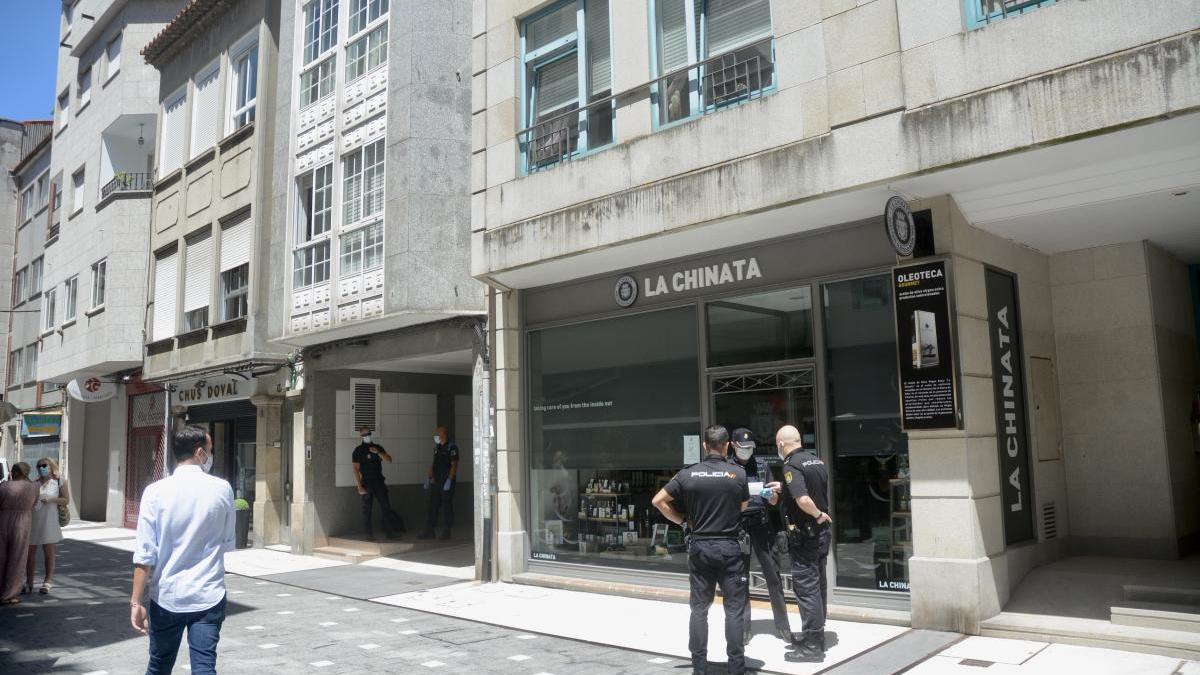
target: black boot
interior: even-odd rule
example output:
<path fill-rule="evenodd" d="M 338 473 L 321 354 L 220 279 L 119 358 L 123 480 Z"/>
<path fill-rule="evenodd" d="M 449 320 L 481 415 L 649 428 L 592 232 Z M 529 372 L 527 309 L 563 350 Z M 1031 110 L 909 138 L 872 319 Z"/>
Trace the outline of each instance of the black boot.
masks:
<path fill-rule="evenodd" d="M 819 662 L 824 660 L 825 655 L 823 643 L 823 632 L 813 631 L 804 633 L 803 637 L 795 646 L 794 650 L 785 654 L 785 661 L 792 662 Z"/>

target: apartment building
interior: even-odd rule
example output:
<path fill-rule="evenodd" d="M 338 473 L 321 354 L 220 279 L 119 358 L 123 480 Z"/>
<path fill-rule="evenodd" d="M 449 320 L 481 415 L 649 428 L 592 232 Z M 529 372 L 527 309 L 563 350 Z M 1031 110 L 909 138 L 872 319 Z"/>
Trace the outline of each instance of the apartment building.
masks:
<path fill-rule="evenodd" d="M 364 425 L 395 460 L 383 466 L 394 506 L 413 532 L 422 529 L 430 494 L 421 488 L 433 457 L 434 428 L 444 425 L 461 450 L 456 486 L 445 497 L 457 510 L 454 538 L 472 537 L 472 390 L 484 304 L 483 287 L 469 275 L 470 3 L 463 0 L 432 3 L 396 3 L 385 0 L 286 0 L 281 6 L 272 221 L 267 257 L 271 303 L 264 308 L 271 343 L 297 352 L 300 364 L 283 406 L 283 481 L 288 487 L 283 529 L 294 550 L 306 552 L 331 545 L 337 537 L 362 533 L 361 507 L 350 457 Z"/>
<path fill-rule="evenodd" d="M 214 442 L 214 474 L 229 480 L 237 497 L 252 503 L 251 527 L 257 543 L 278 544 L 282 501 L 279 432 L 286 351 L 268 342 L 266 308 L 270 303 L 267 266 L 275 137 L 278 3 L 259 0 L 232 4 L 215 1 L 189 2 L 140 52 L 160 74 L 157 155 L 148 264 L 150 271 L 145 309 L 147 342 L 142 379 L 167 388 L 172 429 L 189 423 L 207 426 Z M 145 463 L 163 467 L 163 458 Z"/>
<path fill-rule="evenodd" d="M 1178 558 L 1200 544 L 1200 418 L 1196 341 L 1200 134 L 1200 4 L 1192 0 L 995 1 L 991 0 L 647 0 L 476 1 L 472 22 L 472 273 L 490 286 L 494 310 L 497 499 L 494 552 L 500 579 L 531 574 L 686 588 L 682 533 L 652 510 L 649 499 L 678 468 L 700 459 L 699 435 L 710 424 L 752 428 L 769 460 L 777 427 L 792 423 L 832 470 L 834 544 L 828 567 L 833 604 L 899 611 L 915 626 L 965 632 L 1055 630 L 990 624 L 1031 569 L 1074 555 Z"/>
<path fill-rule="evenodd" d="M 127 467 L 151 473 L 157 469 L 129 459 L 141 457 L 135 447 L 160 447 L 166 418 L 165 398 L 157 388 L 138 383 L 143 360 L 143 328 L 158 102 L 158 73 L 136 54 L 178 11 L 182 0 L 76 0 L 63 2 L 57 77 L 53 148 L 50 158 L 52 194 L 62 194 L 56 224 L 47 231 L 43 269 L 42 331 L 38 371 L 45 392 L 67 389 L 62 430 L 61 464 L 70 480 L 79 515 L 88 519 L 129 524 L 136 518 L 139 477 L 127 475 Z M 135 427 L 149 433 L 130 434 Z"/>
<path fill-rule="evenodd" d="M 38 121 L 21 123 L 18 161 L 8 165 L 14 185 L 13 218 L 4 224 L 5 244 L 0 250 L 3 262 L 5 285 L 9 287 L 11 302 L 5 326 L 7 353 L 4 400 L 13 405 L 18 415 L 5 424 L 0 453 L 11 461 L 19 459 L 28 461 L 47 456 L 58 459 L 61 424 L 61 395 L 57 394 L 43 398 L 38 374 L 41 334 L 45 327 L 42 312 L 43 304 L 53 298 L 44 296 L 43 281 L 44 247 L 60 216 L 60 212 L 54 208 L 56 197 L 52 192 L 50 164 L 52 121 Z"/>

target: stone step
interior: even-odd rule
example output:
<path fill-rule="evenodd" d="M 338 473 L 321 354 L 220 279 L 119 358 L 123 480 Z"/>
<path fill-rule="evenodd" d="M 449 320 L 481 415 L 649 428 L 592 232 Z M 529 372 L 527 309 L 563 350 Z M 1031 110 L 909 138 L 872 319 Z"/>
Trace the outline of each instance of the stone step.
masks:
<path fill-rule="evenodd" d="M 313 549 L 313 555 L 317 557 L 356 564 L 379 557 L 381 557 L 377 554 L 372 554 L 357 550 L 336 546 L 327 546 L 323 547 L 318 547 Z"/>
<path fill-rule="evenodd" d="M 1133 626 L 1200 633 L 1200 605 L 1156 602 L 1124 601 L 1110 607 L 1110 619 L 1114 625 Z"/>
<path fill-rule="evenodd" d="M 1200 612 L 1200 588 L 1188 588 L 1141 585 L 1123 585 L 1123 596 L 1126 601 L 1130 601 L 1195 606 L 1194 611 Z"/>
<path fill-rule="evenodd" d="M 980 623 L 981 636 L 1070 644 L 1156 654 L 1193 660 L 1200 659 L 1200 644 L 1194 632 L 1137 626 L 1114 625 L 1111 621 L 1060 616 L 1003 612 Z"/>

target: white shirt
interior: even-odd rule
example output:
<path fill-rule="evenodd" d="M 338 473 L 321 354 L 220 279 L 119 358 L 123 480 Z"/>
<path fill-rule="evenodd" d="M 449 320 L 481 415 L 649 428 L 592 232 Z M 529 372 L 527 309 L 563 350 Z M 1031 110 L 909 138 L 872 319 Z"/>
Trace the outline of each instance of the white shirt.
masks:
<path fill-rule="evenodd" d="M 182 465 L 170 476 L 153 483 L 144 490 L 140 506 L 133 563 L 153 568 L 150 584 L 150 598 L 165 610 L 176 613 L 197 612 L 218 605 L 225 593 L 223 552 L 235 549 L 235 518 L 232 489 L 228 481 L 208 475 L 197 465 Z"/>

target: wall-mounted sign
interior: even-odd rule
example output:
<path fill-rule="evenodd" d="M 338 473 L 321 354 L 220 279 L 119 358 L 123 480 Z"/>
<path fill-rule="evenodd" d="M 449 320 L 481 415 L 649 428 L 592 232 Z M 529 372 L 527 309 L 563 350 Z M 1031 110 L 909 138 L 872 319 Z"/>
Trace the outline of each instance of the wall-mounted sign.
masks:
<path fill-rule="evenodd" d="M 958 428 L 960 424 L 958 409 L 949 305 L 947 268 L 944 260 L 893 268 L 902 425 L 905 430 Z"/>
<path fill-rule="evenodd" d="M 72 398 L 84 402 L 97 402 L 111 399 L 116 393 L 117 387 L 116 383 L 103 381 L 99 377 L 90 376 L 72 379 L 67 385 L 67 392 Z"/>
<path fill-rule="evenodd" d="M 912 212 L 906 200 L 898 196 L 893 196 L 886 202 L 884 216 L 885 226 L 888 237 L 893 247 L 898 254 L 904 256 L 912 255 L 916 242 L 916 229 Z"/>
<path fill-rule="evenodd" d="M 1029 440 L 1026 408 L 1022 336 L 1015 278 L 1008 273 L 988 268 L 984 271 L 991 345 L 1001 491 L 1006 541 L 1009 545 L 1034 538 L 1029 471 Z"/>
<path fill-rule="evenodd" d="M 637 299 L 638 295 L 638 286 L 636 281 L 632 276 L 626 275 L 619 278 L 616 283 L 614 291 L 615 300 L 619 306 L 624 308 L 632 306 Z"/>
<path fill-rule="evenodd" d="M 643 285 L 646 298 L 672 294 L 676 294 L 743 282 L 762 278 L 763 274 L 756 257 L 735 259 L 697 267 L 691 267 L 646 278 Z"/>
<path fill-rule="evenodd" d="M 253 380 L 244 380 L 240 377 L 227 375 L 213 375 L 213 376 L 181 381 L 176 384 L 176 388 L 172 396 L 174 403 L 187 406 L 200 405 L 236 400 L 246 399 L 255 393 L 256 386 Z"/>
<path fill-rule="evenodd" d="M 58 436 L 61 432 L 61 424 L 62 416 L 58 414 L 33 414 L 27 413 L 22 415 L 21 435 L 27 437 L 37 437 Z"/>

